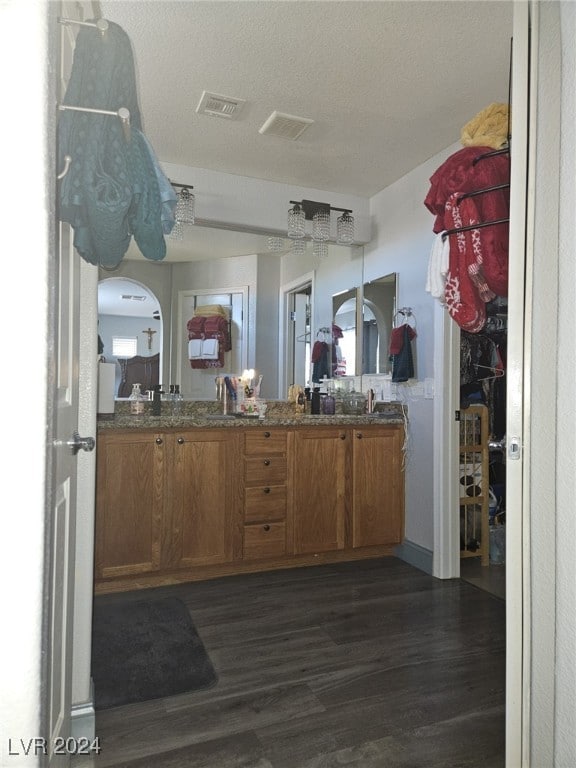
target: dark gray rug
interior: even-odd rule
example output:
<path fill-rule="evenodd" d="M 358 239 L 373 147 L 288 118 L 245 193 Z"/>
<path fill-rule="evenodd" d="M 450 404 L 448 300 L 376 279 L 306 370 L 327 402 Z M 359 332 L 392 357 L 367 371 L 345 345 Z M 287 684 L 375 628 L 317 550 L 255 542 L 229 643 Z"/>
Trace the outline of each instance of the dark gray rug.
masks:
<path fill-rule="evenodd" d="M 94 683 L 96 709 L 103 709 L 207 688 L 215 684 L 217 676 L 193 623 L 186 605 L 177 598 L 131 601 L 95 601 L 92 640 L 92 675 Z"/>

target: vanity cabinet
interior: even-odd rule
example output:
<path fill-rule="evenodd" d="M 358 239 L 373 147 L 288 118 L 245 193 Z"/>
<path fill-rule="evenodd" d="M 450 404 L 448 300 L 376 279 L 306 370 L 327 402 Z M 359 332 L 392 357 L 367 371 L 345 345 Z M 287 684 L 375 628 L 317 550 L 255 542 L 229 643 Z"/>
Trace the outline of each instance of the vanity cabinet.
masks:
<path fill-rule="evenodd" d="M 316 553 L 394 545 L 401 542 L 403 533 L 403 511 L 402 428 L 398 426 L 367 425 L 362 428 L 322 428 L 298 430 L 294 434 L 294 449 L 292 453 L 292 501 L 295 554 Z"/>
<path fill-rule="evenodd" d="M 215 428 L 102 430 L 98 437 L 96 515 L 95 588 L 98 593 L 136 589 L 243 573 L 389 555 L 402 540 L 404 512 L 402 445 L 404 431 L 401 424 L 366 424 L 361 426 L 335 425 L 294 426 L 254 425 Z"/>
<path fill-rule="evenodd" d="M 134 430 L 127 432 L 108 431 L 98 437 L 95 566 L 96 579 L 103 579 L 227 563 L 241 558 L 241 529 L 239 523 L 238 435 L 222 430 L 205 429 L 166 433 L 157 433 Z"/>
<path fill-rule="evenodd" d="M 244 524 L 243 529 L 243 557 L 247 560 L 278 557 L 284 557 L 287 551 L 286 530 L 287 504 L 287 453 L 288 433 L 286 429 L 277 428 L 255 429 L 246 430 L 244 437 L 244 457 L 243 474 L 244 478 L 243 499 Z"/>
<path fill-rule="evenodd" d="M 350 430 L 334 427 L 303 428 L 294 432 L 291 456 L 291 504 L 293 520 L 293 550 L 295 554 L 311 554 L 344 549 L 345 544 L 347 500 L 346 495 L 349 466 Z"/>
<path fill-rule="evenodd" d="M 351 478 L 352 482 L 351 503 L 351 546 L 355 549 L 364 547 L 399 544 L 403 539 L 404 505 L 403 454 L 402 445 L 404 432 L 400 426 L 371 426 L 353 429 L 350 436 L 352 463 Z"/>
<path fill-rule="evenodd" d="M 144 574 L 159 570 L 161 561 L 162 521 L 166 481 L 166 443 L 162 435 L 134 430 L 128 433 L 108 432 L 98 437 L 95 545 L 95 574 L 97 579 Z"/>
<path fill-rule="evenodd" d="M 165 480 L 167 493 L 163 518 L 164 526 L 164 545 L 162 549 L 162 563 L 164 567 L 186 569 L 200 566 L 229 563 L 241 557 L 240 538 L 241 532 L 238 523 L 238 444 L 239 436 L 226 430 L 187 430 L 166 436 L 170 457 Z"/>

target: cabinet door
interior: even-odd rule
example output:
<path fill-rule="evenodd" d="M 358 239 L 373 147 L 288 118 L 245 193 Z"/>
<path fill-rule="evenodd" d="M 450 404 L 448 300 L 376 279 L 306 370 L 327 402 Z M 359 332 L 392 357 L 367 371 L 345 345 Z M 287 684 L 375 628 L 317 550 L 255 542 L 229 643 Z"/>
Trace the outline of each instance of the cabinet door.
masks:
<path fill-rule="evenodd" d="M 163 566 L 183 568 L 204 565 L 228 563 L 241 556 L 241 485 L 238 436 L 231 430 L 208 430 L 189 430 L 171 436 L 170 497 L 170 508 L 166 510 L 163 546 Z"/>
<path fill-rule="evenodd" d="M 346 496 L 348 468 L 347 449 L 351 434 L 345 429 L 317 427 L 313 429 L 294 430 L 290 456 L 291 478 L 291 518 L 293 526 L 293 549 L 295 554 L 316 553 L 343 549 L 345 545 Z"/>
<path fill-rule="evenodd" d="M 368 426 L 352 430 L 353 456 L 352 533 L 352 547 L 359 547 L 401 543 L 403 532 L 403 509 L 402 428 L 398 426 Z"/>
<path fill-rule="evenodd" d="M 104 434 L 98 437 L 95 539 L 95 571 L 97 579 L 145 573 L 157 570 L 160 566 L 160 535 L 162 508 L 164 492 L 164 471 L 165 443 L 162 435 L 136 431 L 128 433 Z"/>

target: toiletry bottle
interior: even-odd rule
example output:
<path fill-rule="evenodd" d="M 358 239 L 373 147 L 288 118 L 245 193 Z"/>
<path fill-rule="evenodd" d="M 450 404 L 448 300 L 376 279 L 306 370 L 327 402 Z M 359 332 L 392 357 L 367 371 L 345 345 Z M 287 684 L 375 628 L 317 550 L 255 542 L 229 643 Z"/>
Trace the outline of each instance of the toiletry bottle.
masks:
<path fill-rule="evenodd" d="M 130 405 L 130 411 L 131 415 L 143 415 L 145 410 L 145 399 L 141 391 L 141 383 L 133 383 L 132 391 L 129 397 Z"/>
<path fill-rule="evenodd" d="M 163 393 L 161 389 L 161 385 L 155 385 L 153 388 L 152 411 L 153 416 L 161 416 L 161 408 L 162 404 L 161 399 Z"/>
<path fill-rule="evenodd" d="M 323 397 L 322 402 L 322 410 L 323 414 L 328 415 L 335 415 L 335 398 L 330 388 L 328 388 L 327 394 Z"/>
<path fill-rule="evenodd" d="M 173 393 L 172 406 L 172 412 L 174 416 L 179 416 L 182 411 L 183 401 L 183 397 L 180 391 L 180 385 L 173 385 L 174 389 Z"/>
<path fill-rule="evenodd" d="M 320 387 L 314 387 L 311 397 L 311 408 L 310 413 L 315 415 L 320 414 Z"/>

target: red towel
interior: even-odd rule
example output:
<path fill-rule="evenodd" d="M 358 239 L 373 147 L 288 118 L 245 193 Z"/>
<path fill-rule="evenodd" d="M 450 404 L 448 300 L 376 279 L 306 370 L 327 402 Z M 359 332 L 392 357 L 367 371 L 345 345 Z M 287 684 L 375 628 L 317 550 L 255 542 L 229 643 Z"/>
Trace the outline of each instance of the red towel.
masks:
<path fill-rule="evenodd" d="M 390 355 L 398 355 L 402 351 L 404 343 L 406 326 L 408 330 L 408 340 L 411 341 L 417 336 L 415 329 L 410 326 L 406 323 L 402 325 L 392 329 L 390 338 L 389 351 Z"/>
<path fill-rule="evenodd" d="M 203 338 L 205 317 L 199 316 L 195 316 L 189 320 L 187 324 L 188 336 L 189 340 Z"/>
<path fill-rule="evenodd" d="M 451 194 L 470 192 L 496 185 L 510 183 L 510 159 L 508 155 L 498 155 L 485 158 L 474 164 L 474 160 L 484 153 L 494 151 L 489 147 L 465 147 L 451 155 L 435 172 L 430 178 L 431 187 L 424 201 L 425 205 L 436 217 L 433 229 L 435 233 L 451 228 L 445 220 L 445 206 Z M 477 205 L 481 220 L 485 221 L 508 216 L 507 197 L 506 190 L 495 193 L 489 193 L 493 201 L 497 201 L 498 208 L 506 211 L 503 216 L 487 216 L 488 211 L 484 211 L 485 195 L 479 196 Z"/>
<path fill-rule="evenodd" d="M 485 304 L 482 299 L 477 288 L 470 277 L 469 266 L 475 263 L 473 249 L 467 245 L 466 233 L 460 232 L 449 236 L 450 240 L 449 268 L 446 281 L 445 296 L 445 303 L 450 315 L 462 329 L 472 333 L 477 333 L 484 327 L 486 318 Z M 453 193 L 446 204 L 445 217 L 448 229 L 462 227 L 462 221 L 457 203 L 458 193 Z"/>

